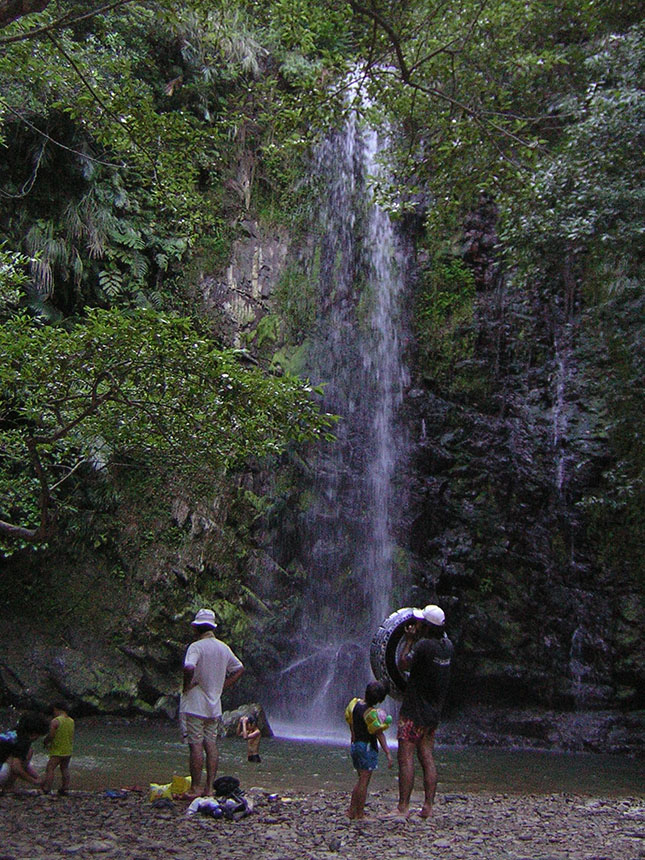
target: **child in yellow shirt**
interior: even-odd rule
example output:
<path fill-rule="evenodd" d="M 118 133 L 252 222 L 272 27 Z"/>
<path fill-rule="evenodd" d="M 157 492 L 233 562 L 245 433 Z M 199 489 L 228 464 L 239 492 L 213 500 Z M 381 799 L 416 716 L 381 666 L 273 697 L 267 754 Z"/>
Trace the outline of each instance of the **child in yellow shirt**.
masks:
<path fill-rule="evenodd" d="M 44 740 L 44 744 L 50 754 L 42 784 L 43 793 L 49 793 L 53 784 L 56 768 L 60 768 L 61 776 L 61 786 L 58 791 L 58 795 L 67 795 L 70 785 L 69 764 L 73 750 L 74 727 L 74 720 L 67 714 L 68 706 L 62 702 L 57 702 L 52 705 L 51 711 L 53 715 L 48 733 Z"/>

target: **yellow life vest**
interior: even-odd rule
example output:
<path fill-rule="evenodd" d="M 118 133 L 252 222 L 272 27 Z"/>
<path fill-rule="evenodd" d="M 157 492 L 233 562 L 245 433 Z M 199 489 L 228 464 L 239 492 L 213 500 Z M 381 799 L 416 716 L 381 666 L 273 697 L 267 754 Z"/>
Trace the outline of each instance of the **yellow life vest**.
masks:
<path fill-rule="evenodd" d="M 353 711 L 355 706 L 362 700 L 355 696 L 348 704 L 346 708 L 344 713 L 346 721 L 350 727 L 353 725 Z"/>
<path fill-rule="evenodd" d="M 386 714 L 384 710 L 373 707 L 365 711 L 363 715 L 369 734 L 375 734 L 388 728 L 392 723 L 392 716 Z M 353 710 L 358 703 L 364 701 L 356 697 L 350 701 L 345 710 L 345 720 L 351 728 L 353 722 Z"/>

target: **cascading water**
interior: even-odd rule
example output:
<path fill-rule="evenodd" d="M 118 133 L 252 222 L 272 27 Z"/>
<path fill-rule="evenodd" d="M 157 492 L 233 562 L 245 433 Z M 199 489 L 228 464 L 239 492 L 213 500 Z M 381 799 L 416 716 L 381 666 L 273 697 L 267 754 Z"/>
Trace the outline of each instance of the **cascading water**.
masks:
<path fill-rule="evenodd" d="M 571 349 L 568 342 L 568 338 L 564 337 L 563 342 L 558 338 L 555 339 L 555 354 L 554 399 L 552 411 L 553 443 L 555 462 L 555 485 L 559 497 L 563 494 L 566 481 L 566 457 L 564 447 L 568 432 L 568 419 L 566 397 L 567 382 L 571 373 Z"/>
<path fill-rule="evenodd" d="M 380 175 L 379 155 L 388 141 L 352 115 L 343 131 L 329 138 L 319 149 L 316 168 L 324 186 L 317 214 L 319 241 L 316 253 L 320 294 L 317 333 L 310 351 L 308 372 L 313 382 L 324 385 L 324 409 L 341 415 L 336 441 L 324 449 L 315 465 L 308 510 L 303 519 L 302 560 L 307 572 L 307 591 L 301 629 L 295 632 L 295 657 L 279 676 L 279 717 L 324 730 L 342 724 L 342 711 L 349 697 L 361 692 L 371 676 L 368 657 L 370 637 L 391 606 L 395 559 L 393 532 L 404 505 L 402 482 L 396 484 L 406 457 L 406 435 L 397 418 L 408 376 L 403 358 L 402 332 L 406 330 L 401 307 L 410 254 L 386 211 L 376 204 L 374 189 Z"/>

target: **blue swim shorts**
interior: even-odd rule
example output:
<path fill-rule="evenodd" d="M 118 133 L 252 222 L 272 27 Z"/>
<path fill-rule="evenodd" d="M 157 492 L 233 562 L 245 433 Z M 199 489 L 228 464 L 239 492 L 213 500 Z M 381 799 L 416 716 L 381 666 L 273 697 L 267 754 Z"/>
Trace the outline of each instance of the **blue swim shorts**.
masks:
<path fill-rule="evenodd" d="M 351 744 L 351 754 L 352 762 L 356 770 L 368 771 L 372 771 L 377 768 L 378 760 L 378 750 L 373 748 L 369 742 L 361 741 L 356 741 Z"/>

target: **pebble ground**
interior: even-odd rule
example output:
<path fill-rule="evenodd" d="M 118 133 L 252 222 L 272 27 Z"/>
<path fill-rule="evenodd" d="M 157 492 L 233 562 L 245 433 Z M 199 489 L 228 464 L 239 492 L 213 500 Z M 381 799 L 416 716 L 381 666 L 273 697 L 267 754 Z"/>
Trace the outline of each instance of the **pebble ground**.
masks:
<path fill-rule="evenodd" d="M 480 858 L 511 860 L 643 860 L 645 856 L 645 797 L 611 799 L 570 795 L 516 796 L 482 794 L 439 795 L 430 821 L 414 815 L 407 821 L 384 819 L 395 799 L 391 794 L 371 793 L 366 810 L 372 819 L 353 823 L 345 817 L 348 795 L 330 791 L 272 799 L 260 791 L 246 793 L 254 801 L 254 813 L 238 822 L 186 815 L 187 803 L 177 799 L 170 808 L 154 808 L 145 792 L 132 791 L 117 799 L 99 792 L 78 792 L 62 797 L 25 792 L 0 796 L 0 860 L 57 860 L 61 858 L 126 858 L 130 860 L 315 860 L 390 860 L 439 858 L 443 860 L 476 860 Z"/>

